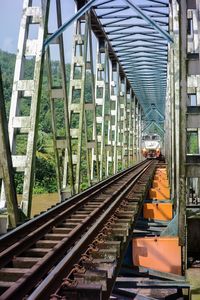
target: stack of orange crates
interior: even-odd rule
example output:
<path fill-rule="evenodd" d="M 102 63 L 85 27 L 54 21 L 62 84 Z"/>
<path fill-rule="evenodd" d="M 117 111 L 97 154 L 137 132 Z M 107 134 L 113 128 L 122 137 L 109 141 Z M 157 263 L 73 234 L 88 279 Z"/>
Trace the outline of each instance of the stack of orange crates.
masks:
<path fill-rule="evenodd" d="M 181 248 L 179 245 L 179 241 L 178 237 L 164 236 L 155 236 L 151 237 L 147 236 L 143 236 L 145 237 L 133 238 L 132 245 L 132 250 L 133 264 L 136 266 L 140 266 L 148 268 L 162 272 L 173 273 L 181 276 Z M 173 216 L 173 208 L 172 204 L 170 200 L 170 191 L 169 182 L 167 176 L 167 169 L 163 167 L 159 167 L 156 171 L 153 182 L 152 187 L 149 191 L 149 200 L 152 200 L 152 202 L 143 204 L 143 215 L 144 219 L 155 221 L 168 221 L 172 220 Z"/>
<path fill-rule="evenodd" d="M 154 220 L 167 221 L 171 220 L 173 217 L 173 210 L 172 203 L 169 202 L 170 198 L 170 191 L 169 182 L 167 176 L 167 169 L 165 168 L 158 168 L 156 171 L 153 182 L 152 187 L 149 191 L 149 199 L 154 200 L 156 200 L 156 202 L 150 203 L 145 203 L 143 207 L 143 215 L 145 219 L 150 219 Z"/>

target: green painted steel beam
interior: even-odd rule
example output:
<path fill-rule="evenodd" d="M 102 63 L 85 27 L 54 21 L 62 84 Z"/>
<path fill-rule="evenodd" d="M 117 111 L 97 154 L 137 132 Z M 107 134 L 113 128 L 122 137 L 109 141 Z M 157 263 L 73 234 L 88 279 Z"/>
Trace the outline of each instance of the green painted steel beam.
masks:
<path fill-rule="evenodd" d="M 173 39 L 168 32 L 164 30 L 152 19 L 147 15 L 135 4 L 133 4 L 131 0 L 122 0 L 129 5 L 129 7 L 133 9 L 146 21 L 155 29 L 165 38 L 168 42 L 173 43 Z"/>

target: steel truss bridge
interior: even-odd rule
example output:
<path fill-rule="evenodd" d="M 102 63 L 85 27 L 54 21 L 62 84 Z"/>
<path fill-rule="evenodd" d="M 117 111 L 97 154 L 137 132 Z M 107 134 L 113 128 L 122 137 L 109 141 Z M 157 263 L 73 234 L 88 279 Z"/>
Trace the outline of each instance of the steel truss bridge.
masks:
<path fill-rule="evenodd" d="M 91 193 L 116 176 L 120 171 L 125 172 L 141 161 L 141 142 L 142 132 L 157 131 L 163 138 L 165 146 L 165 156 L 168 164 L 171 189 L 171 198 L 174 202 L 178 221 L 178 234 L 181 247 L 186 245 L 186 202 L 189 183 L 195 181 L 199 184 L 200 170 L 199 116 L 200 112 L 199 79 L 199 30 L 200 26 L 198 16 L 200 9 L 198 0 L 142 0 L 75 0 L 75 13 L 66 20 L 63 20 L 62 13 L 63 2 L 59 0 L 44 0 L 38 1 L 24 0 L 16 59 L 9 120 L 7 125 L 3 92 L 2 77 L 0 82 L 0 178 L 2 178 L 1 201 L 6 206 L 10 228 L 16 227 L 22 214 L 26 218 L 30 218 L 34 180 L 36 148 L 43 77 L 45 71 L 48 75 L 48 97 L 50 102 L 53 142 L 56 164 L 57 184 L 59 201 L 64 203 L 70 195 L 74 206 L 75 199 L 79 199 L 83 177 L 87 178 Z M 19 211 L 13 173 L 18 172 L 23 173 L 23 192 L 21 206 Z M 66 61 L 65 46 L 72 43 L 72 54 L 70 80 L 66 78 Z M 55 106 L 58 102 L 62 104 L 64 117 L 63 134 L 58 133 L 58 112 Z M 19 153 L 17 145 L 20 134 L 26 139 L 26 153 Z M 30 59 L 35 62 L 31 77 L 26 76 L 27 63 Z M 28 103 L 30 110 L 27 115 L 23 115 L 19 105 L 23 101 Z M 15 251 L 2 256 L 2 266 L 10 260 Z M 53 61 L 55 49 L 58 53 L 56 59 L 59 63 L 59 68 L 53 70 Z M 73 36 L 66 37 L 65 32 L 74 23 Z M 196 151 L 191 150 L 191 135 L 196 144 Z M 12 236 L 15 243 L 20 228 Z M 54 32 L 50 32 L 50 23 L 56 26 Z M 86 92 L 89 85 L 91 97 L 87 97 Z M 127 206 L 135 205 L 133 198 Z M 28 235 L 32 225 L 28 226 Z M 55 71 L 58 78 L 55 82 Z M 87 190 L 80 195 L 88 194 Z M 83 160 L 87 162 L 83 168 Z M 65 202 L 68 209 L 69 202 Z M 88 207 L 92 207 L 88 201 Z M 32 266 L 34 262 L 28 262 Z"/>

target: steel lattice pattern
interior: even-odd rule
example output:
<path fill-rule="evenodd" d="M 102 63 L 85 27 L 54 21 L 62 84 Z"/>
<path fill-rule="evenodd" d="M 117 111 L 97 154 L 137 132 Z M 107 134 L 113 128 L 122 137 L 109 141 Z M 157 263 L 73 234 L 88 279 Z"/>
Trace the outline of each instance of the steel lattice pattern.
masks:
<path fill-rule="evenodd" d="M 137 1 L 133 1 L 115 0 L 109 1 L 98 1 L 95 7 L 95 11 L 99 19 L 126 74 L 142 106 L 147 119 L 159 123 L 163 123 L 164 116 L 166 90 L 167 68 L 167 58 L 168 42 L 162 34 L 151 23 L 146 20 L 132 7 L 130 7 L 131 3 L 135 5 L 148 17 L 159 26 L 160 30 L 168 31 L 168 1 L 149 0 Z"/>

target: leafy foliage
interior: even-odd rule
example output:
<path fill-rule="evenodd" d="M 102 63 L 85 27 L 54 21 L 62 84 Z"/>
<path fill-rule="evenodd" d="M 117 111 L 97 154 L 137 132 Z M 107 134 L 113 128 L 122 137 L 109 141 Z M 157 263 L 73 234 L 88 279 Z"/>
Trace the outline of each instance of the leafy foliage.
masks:
<path fill-rule="evenodd" d="M 55 160 L 53 149 L 51 118 L 52 118 L 50 109 L 47 70 L 46 65 L 44 69 L 40 108 L 39 125 L 38 132 L 36 158 L 35 161 L 36 165 L 35 172 L 35 178 L 34 193 L 44 193 L 57 191 Z M 9 115 L 10 104 L 11 100 L 15 61 L 15 55 L 0 50 L 0 65 L 1 65 L 7 116 Z M 55 100 L 54 102 L 54 106 L 56 118 L 56 128 L 58 136 L 65 136 L 64 115 L 64 102 Z M 81 188 L 82 190 L 88 187 L 87 161 L 85 151 L 83 151 L 81 159 Z M 60 87 L 61 83 L 60 68 L 58 61 L 53 61 L 51 69 L 52 75 L 52 83 L 54 87 Z M 89 140 L 93 139 L 92 130 L 93 132 L 93 120 L 94 116 L 92 112 L 88 111 L 86 116 L 87 120 L 87 124 L 83 130 L 83 148 L 84 146 L 84 137 L 86 133 Z M 21 155 L 26 154 L 27 140 L 27 135 L 21 134 L 17 135 L 18 140 L 17 141 L 16 154 Z M 87 71 L 86 78 L 85 94 L 84 96 L 86 103 L 92 103 L 92 86 L 91 73 Z M 30 113 L 30 101 L 24 97 L 20 99 L 19 108 L 19 116 L 28 116 Z M 33 78 L 34 66 L 34 59 L 29 59 L 25 61 L 24 74 L 24 78 L 28 80 Z M 22 193 L 23 187 L 23 173 L 16 173 L 15 176 L 16 187 L 18 193 Z M 70 65 L 66 65 L 67 88 L 69 91 L 70 73 Z M 72 124 L 72 128 L 78 128 L 79 118 L 75 115 L 71 120 Z M 79 102 L 80 98 L 80 92 L 76 90 L 73 96 L 74 103 Z M 81 78 L 81 71 L 76 69 L 76 76 Z M 72 143 L 72 152 L 75 146 Z"/>
<path fill-rule="evenodd" d="M 37 144 L 35 178 L 34 193 L 44 193 L 57 191 L 55 164 L 55 160 L 53 150 L 52 135 L 50 106 L 48 96 L 48 88 L 47 73 L 45 69 L 43 79 L 43 83 L 40 110 L 39 126 Z M 11 100 L 13 79 L 16 55 L 0 50 L 0 65 L 2 70 L 2 74 L 7 116 L 9 115 L 10 104 Z M 56 103 L 57 121 L 57 127 L 62 135 L 64 121 L 63 106 L 62 101 Z M 26 139 L 25 135 L 18 135 L 16 154 L 25 154 L 26 150 Z M 25 78 L 30 79 L 33 73 L 34 61 L 29 59 L 25 64 Z M 16 173 L 15 178 L 16 188 L 18 193 L 22 193 L 23 187 L 23 173 Z M 27 116 L 30 112 L 30 104 L 26 101 L 20 101 L 20 115 Z M 59 66 L 58 62 L 52 62 L 52 74 L 55 84 L 59 84 L 60 79 L 56 76 Z M 68 80 L 70 76 L 70 65 L 66 65 L 66 71 Z"/>

